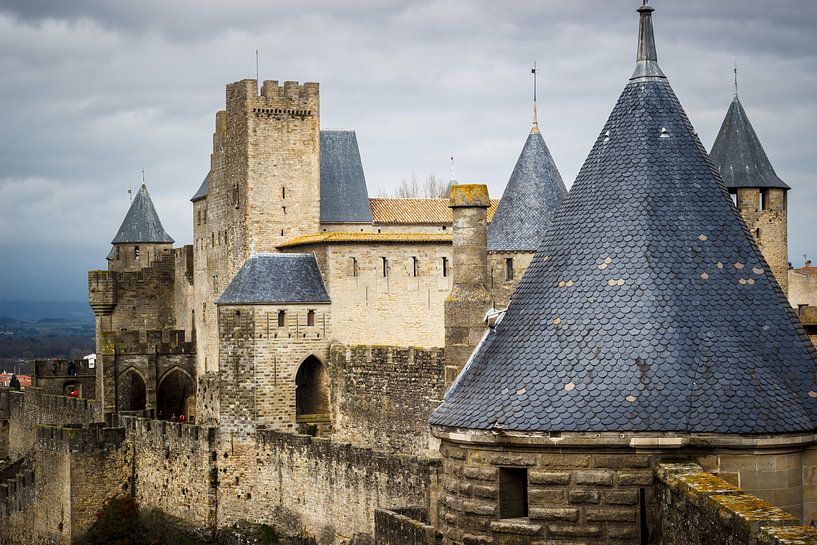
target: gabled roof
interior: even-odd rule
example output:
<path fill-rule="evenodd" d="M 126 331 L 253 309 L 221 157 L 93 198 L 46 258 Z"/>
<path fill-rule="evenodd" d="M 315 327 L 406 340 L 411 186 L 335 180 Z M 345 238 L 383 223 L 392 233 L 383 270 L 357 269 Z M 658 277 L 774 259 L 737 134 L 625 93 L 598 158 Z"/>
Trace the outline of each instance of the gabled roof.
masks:
<path fill-rule="evenodd" d="M 219 305 L 318 303 L 327 303 L 331 302 L 313 254 L 296 254 L 274 253 L 272 254 L 259 254 L 249 257 L 221 295 L 215 302 Z"/>
<path fill-rule="evenodd" d="M 432 425 L 464 428 L 562 432 L 643 431 L 764 434 L 812 431 L 817 427 L 817 379 L 815 375 L 815 351 L 745 225 L 665 77 L 656 76 L 655 65 L 647 76 L 636 75 L 626 86 L 517 289 L 504 316 L 475 353 L 430 419 Z M 651 7 L 642 7 L 642 25 L 650 23 Z"/>
<path fill-rule="evenodd" d="M 355 131 L 323 130 L 320 134 L 320 222 L 362 222 L 369 223 L 373 221 L 368 201 L 368 193 Z"/>
<path fill-rule="evenodd" d="M 190 200 L 191 202 L 195 202 L 204 198 L 208 195 L 209 189 L 209 182 L 211 171 L 208 171 L 208 173 L 201 184 L 199 188 Z"/>
<path fill-rule="evenodd" d="M 711 150 L 710 155 L 727 188 L 774 188 L 791 189 L 776 174 L 752 126 L 740 101 L 736 94 L 730 106 Z"/>
<path fill-rule="evenodd" d="M 145 185 L 143 183 L 137 192 L 112 244 L 127 243 L 174 243 L 173 239 L 165 232 Z"/>
<path fill-rule="evenodd" d="M 375 224 L 390 225 L 451 225 L 453 221 L 452 211 L 449 206 L 450 202 L 448 198 L 420 198 L 416 199 L 400 198 L 369 198 L 370 205 Z M 500 203 L 499 199 L 492 199 L 487 214 L 490 223 Z"/>
<path fill-rule="evenodd" d="M 500 204 L 488 229 L 488 251 L 535 251 L 539 246 L 546 230 L 567 192 L 559 172 L 538 129 L 534 126 L 526 141 L 502 196 Z"/>

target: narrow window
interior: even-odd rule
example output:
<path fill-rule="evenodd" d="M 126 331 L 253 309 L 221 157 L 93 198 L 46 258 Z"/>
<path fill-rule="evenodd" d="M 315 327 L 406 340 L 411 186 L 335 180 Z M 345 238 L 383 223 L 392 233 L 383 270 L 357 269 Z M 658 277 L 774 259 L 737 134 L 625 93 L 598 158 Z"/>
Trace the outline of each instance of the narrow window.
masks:
<path fill-rule="evenodd" d="M 207 209 L 205 208 L 203 212 L 203 223 L 206 224 L 207 216 Z"/>
<path fill-rule="evenodd" d="M 213 292 L 216 293 L 218 292 L 218 275 L 213 275 Z"/>
<path fill-rule="evenodd" d="M 416 257 L 412 257 L 412 263 L 413 277 L 417 277 L 418 275 L 418 258 Z"/>
<path fill-rule="evenodd" d="M 198 210 L 197 215 L 197 224 L 200 225 L 201 225 L 202 216 L 201 211 L 202 210 Z"/>
<path fill-rule="evenodd" d="M 509 281 L 513 280 L 514 276 L 513 262 L 513 258 L 505 258 L 505 281 Z"/>
<path fill-rule="evenodd" d="M 239 208 L 239 188 L 237 184 L 233 186 L 233 195 L 234 205 L 236 209 Z"/>
<path fill-rule="evenodd" d="M 447 257 L 442 257 L 442 273 L 443 277 L 447 277 L 448 275 L 448 261 Z"/>
<path fill-rule="evenodd" d="M 282 228 L 281 233 L 282 238 L 284 235 L 284 231 Z"/>
<path fill-rule="evenodd" d="M 314 326 L 315 324 L 315 311 L 313 310 L 309 310 L 307 314 L 307 326 Z"/>
<path fill-rule="evenodd" d="M 382 276 L 387 278 L 388 274 L 388 262 L 386 257 L 381 257 L 382 263 Z"/>
<path fill-rule="evenodd" d="M 139 259 L 140 255 L 140 250 L 139 246 L 135 246 L 134 249 L 134 257 L 135 259 Z"/>
<path fill-rule="evenodd" d="M 211 233 L 211 247 L 215 247 L 215 232 Z"/>
<path fill-rule="evenodd" d="M 287 211 L 286 213 L 286 206 L 282 206 L 283 214 L 284 215 L 286 215 Z"/>
<path fill-rule="evenodd" d="M 351 256 L 350 261 L 351 276 L 356 277 L 359 275 L 358 262 L 356 258 Z"/>
<path fill-rule="evenodd" d="M 499 474 L 500 518 L 519 518 L 528 516 L 528 496 L 527 489 L 528 483 L 527 468 L 499 468 Z"/>
<path fill-rule="evenodd" d="M 760 240 L 761 236 L 761 230 L 760 228 L 756 228 L 755 231 L 755 236 L 756 240 Z"/>
<path fill-rule="evenodd" d="M 277 328 L 281 328 L 285 327 L 286 313 L 283 309 L 278 311 L 277 320 Z"/>
<path fill-rule="evenodd" d="M 286 187 L 282 187 L 282 199 L 286 199 Z"/>
<path fill-rule="evenodd" d="M 760 209 L 762 210 L 766 210 L 768 205 L 768 195 L 766 190 L 761 190 L 760 193 Z"/>
<path fill-rule="evenodd" d="M 119 246 L 116 246 L 115 253 L 115 259 L 118 261 L 120 258 L 120 250 Z"/>

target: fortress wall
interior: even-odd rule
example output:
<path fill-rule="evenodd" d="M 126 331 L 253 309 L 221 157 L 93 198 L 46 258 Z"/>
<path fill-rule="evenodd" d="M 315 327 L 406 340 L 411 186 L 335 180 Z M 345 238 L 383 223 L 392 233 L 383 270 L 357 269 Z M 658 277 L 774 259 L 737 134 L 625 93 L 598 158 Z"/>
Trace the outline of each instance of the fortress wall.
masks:
<path fill-rule="evenodd" d="M 660 464 L 656 469 L 656 481 L 653 489 L 658 505 L 658 512 L 655 518 L 657 535 L 655 541 L 679 545 L 702 545 L 712 543 L 739 543 L 747 545 L 782 545 L 812 543 L 817 542 L 817 529 L 813 527 L 802 527 L 794 516 L 741 490 L 711 474 L 704 473 L 701 467 L 694 464 Z"/>
<path fill-rule="evenodd" d="M 309 532 L 317 536 L 333 535 L 347 540 L 358 534 L 373 536 L 374 531 L 374 513 L 377 508 L 397 509 L 409 506 L 430 507 L 437 476 L 437 462 L 406 456 L 395 456 L 324 439 L 267 431 L 258 431 L 256 446 L 257 474 L 253 499 L 254 512 L 263 521 L 264 514 L 282 510 L 293 513 Z M 229 517 L 246 518 L 249 514 L 245 507 L 244 513 L 232 512 Z M 224 492 L 228 494 L 231 483 L 226 482 Z"/>
<path fill-rule="evenodd" d="M 217 474 L 215 469 L 216 435 L 214 428 L 180 424 L 164 421 L 122 416 L 119 421 L 124 426 L 125 442 L 132 457 L 132 469 L 135 480 L 134 484 L 135 498 L 141 507 L 157 509 L 169 515 L 182 518 L 195 527 L 211 527 L 215 522 Z"/>
<path fill-rule="evenodd" d="M 173 295 L 173 302 L 175 322 L 175 328 L 186 331 L 191 341 L 195 327 L 193 314 L 194 306 L 194 292 L 193 283 L 194 279 L 193 260 L 193 245 L 188 245 L 174 250 L 175 265 Z"/>
<path fill-rule="evenodd" d="M 332 345 L 329 365 L 335 434 L 334 439 L 385 451 L 416 455 L 423 455 L 437 450 L 437 442 L 429 435 L 427 418 L 441 401 L 444 393 L 444 349 L 429 349 L 383 346 L 356 346 Z"/>
<path fill-rule="evenodd" d="M 76 424 L 87 425 L 94 420 L 94 401 L 92 400 L 47 394 L 35 388 L 29 388 L 21 392 L 9 391 L 9 434 L 8 451 L 10 459 L 17 459 L 34 448 L 36 437 L 36 425 L 59 425 Z"/>
<path fill-rule="evenodd" d="M 150 266 L 138 271 L 125 271 L 116 273 L 116 306 L 111 317 L 109 330 L 113 331 L 128 330 L 142 330 L 171 329 L 175 327 L 174 302 L 174 291 L 176 260 L 173 252 L 168 251 L 162 255 L 160 260 L 153 262 Z"/>

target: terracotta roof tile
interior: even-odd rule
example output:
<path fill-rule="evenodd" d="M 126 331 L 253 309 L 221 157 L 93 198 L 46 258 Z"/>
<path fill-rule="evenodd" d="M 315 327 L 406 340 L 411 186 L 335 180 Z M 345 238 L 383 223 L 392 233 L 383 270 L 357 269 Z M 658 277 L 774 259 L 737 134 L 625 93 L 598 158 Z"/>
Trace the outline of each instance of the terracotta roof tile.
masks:
<path fill-rule="evenodd" d="M 397 225 L 402 224 L 447 225 L 452 224 L 452 213 L 449 207 L 449 200 L 444 198 L 428 199 L 380 198 L 370 198 L 369 200 L 375 224 Z M 491 206 L 488 210 L 488 221 L 490 222 L 499 204 L 499 199 L 491 199 Z"/>

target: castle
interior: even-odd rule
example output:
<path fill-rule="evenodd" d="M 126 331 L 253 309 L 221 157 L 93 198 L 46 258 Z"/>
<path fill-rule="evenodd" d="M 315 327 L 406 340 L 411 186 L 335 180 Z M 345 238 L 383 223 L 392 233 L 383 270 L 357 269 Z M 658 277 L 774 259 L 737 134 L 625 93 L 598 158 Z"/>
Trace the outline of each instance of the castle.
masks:
<path fill-rule="evenodd" d="M 786 184 L 777 177 L 736 95 L 710 155 L 706 153 L 658 63 L 650 7 L 641 6 L 637 66 L 571 190 L 567 192 L 535 118 L 501 200 L 491 201 L 485 186 L 453 184 L 448 199 L 369 199 L 355 132 L 320 130 L 319 84 L 246 80 L 227 85 L 225 110 L 217 113 L 209 172 L 192 198 L 193 244 L 175 249 L 143 184 L 112 241 L 107 269 L 88 272 L 88 300 L 96 316 L 97 359 L 76 378 L 38 371 L 37 390 L 0 392 L 0 450 L 15 462 L 0 469 L 0 543 L 68 543 L 92 525 L 94 513 L 112 496 L 131 493 L 142 506 L 182 517 L 191 528 L 215 531 L 243 521 L 299 528 L 322 543 L 434 544 L 635 543 L 817 543 L 817 532 L 797 524 L 817 519 L 815 349 L 784 293 L 794 273 L 787 265 Z M 58 395 L 69 385 L 83 390 L 77 399 Z"/>

